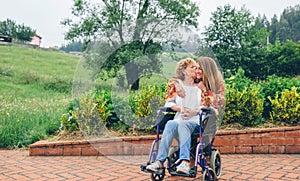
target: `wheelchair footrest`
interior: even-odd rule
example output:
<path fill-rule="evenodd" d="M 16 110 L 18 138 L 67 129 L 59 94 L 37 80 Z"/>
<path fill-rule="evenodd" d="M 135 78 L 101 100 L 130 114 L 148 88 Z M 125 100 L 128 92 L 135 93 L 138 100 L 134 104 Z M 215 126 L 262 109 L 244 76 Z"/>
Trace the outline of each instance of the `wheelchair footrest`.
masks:
<path fill-rule="evenodd" d="M 149 170 L 146 169 L 146 166 L 141 165 L 140 168 L 141 166 L 141 171 L 148 173 L 157 174 L 161 175 L 165 173 L 164 172 L 165 168 L 160 169 L 157 171 L 156 172 Z"/>
<path fill-rule="evenodd" d="M 188 177 L 196 177 L 196 175 L 195 174 L 190 172 L 190 174 L 181 173 L 174 171 L 175 172 L 171 172 L 169 173 L 173 176 L 177 176 Z"/>

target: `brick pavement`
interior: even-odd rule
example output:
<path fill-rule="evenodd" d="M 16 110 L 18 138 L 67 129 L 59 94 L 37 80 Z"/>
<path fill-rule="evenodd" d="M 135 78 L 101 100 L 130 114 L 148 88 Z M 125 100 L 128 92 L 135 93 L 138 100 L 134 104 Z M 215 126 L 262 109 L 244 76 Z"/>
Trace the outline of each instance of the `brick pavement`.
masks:
<path fill-rule="evenodd" d="M 0 180 L 36 180 L 40 181 L 45 180 L 96 180 L 105 181 L 109 180 L 120 181 L 129 181 L 150 180 L 149 174 L 140 171 L 140 165 L 146 162 L 148 156 L 138 156 L 134 157 L 128 156 L 125 157 L 121 156 L 108 157 L 102 156 L 61 156 L 35 157 L 29 156 L 29 150 L 0 150 Z M 231 181 L 238 181 L 245 180 L 249 181 L 262 180 L 273 181 L 284 180 L 289 181 L 300 180 L 300 154 L 222 154 L 223 171 L 220 181 L 230 180 Z M 201 180 L 202 173 L 199 172 L 196 179 L 190 178 L 172 177 L 167 173 L 165 180 Z"/>

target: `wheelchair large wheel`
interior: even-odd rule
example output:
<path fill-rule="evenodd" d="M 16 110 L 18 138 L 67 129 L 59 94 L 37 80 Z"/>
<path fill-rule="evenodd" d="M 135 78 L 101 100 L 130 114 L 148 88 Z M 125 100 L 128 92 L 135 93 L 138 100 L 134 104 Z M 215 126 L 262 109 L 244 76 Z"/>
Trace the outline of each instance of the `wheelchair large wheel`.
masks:
<path fill-rule="evenodd" d="M 151 180 L 154 181 L 162 181 L 164 178 L 165 174 L 163 173 L 164 174 L 160 174 L 152 173 L 151 176 Z"/>
<path fill-rule="evenodd" d="M 211 168 L 207 168 L 209 169 L 205 169 L 202 176 L 203 180 L 204 181 L 216 181 L 217 179 L 217 177 L 213 169 Z"/>
<path fill-rule="evenodd" d="M 213 150 L 210 157 L 210 166 L 214 171 L 216 175 L 216 176 L 218 180 L 221 176 L 222 169 L 221 158 L 220 152 L 217 150 Z"/>

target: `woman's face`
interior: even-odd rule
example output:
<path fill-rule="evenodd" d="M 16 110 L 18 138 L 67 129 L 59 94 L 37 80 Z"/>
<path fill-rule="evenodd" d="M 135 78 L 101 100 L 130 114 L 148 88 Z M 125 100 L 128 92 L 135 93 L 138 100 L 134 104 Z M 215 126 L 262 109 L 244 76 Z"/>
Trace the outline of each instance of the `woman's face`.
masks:
<path fill-rule="evenodd" d="M 196 67 L 196 71 L 195 69 L 196 74 L 196 78 L 198 79 L 202 79 L 203 77 L 203 72 L 199 64 L 197 62 Z"/>
<path fill-rule="evenodd" d="M 196 64 L 192 63 L 188 65 L 185 70 L 187 76 L 189 76 L 193 78 L 196 78 Z"/>

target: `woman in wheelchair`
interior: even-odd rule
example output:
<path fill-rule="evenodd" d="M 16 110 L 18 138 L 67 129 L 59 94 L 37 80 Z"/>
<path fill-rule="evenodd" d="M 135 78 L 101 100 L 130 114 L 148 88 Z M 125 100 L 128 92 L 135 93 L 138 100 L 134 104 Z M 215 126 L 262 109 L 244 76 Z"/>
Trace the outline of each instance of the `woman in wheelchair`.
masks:
<path fill-rule="evenodd" d="M 203 107 L 208 107 L 213 109 L 218 117 L 217 119 L 222 119 L 222 115 L 220 112 L 224 111 L 225 102 L 225 98 L 224 94 L 225 90 L 225 83 L 222 75 L 216 63 L 212 58 L 208 57 L 200 57 L 195 61 L 197 62 L 195 83 L 201 90 L 201 102 Z M 168 86 L 169 86 L 168 90 L 167 95 L 174 94 L 171 92 L 176 92 L 177 96 L 184 97 L 186 93 L 185 91 L 178 82 L 178 79 L 174 78 L 169 81 Z M 215 137 L 216 129 L 216 122 L 208 122 L 204 135 L 210 135 L 211 139 L 207 140 L 208 138 L 204 136 L 203 138 L 205 143 L 211 143 L 211 140 Z M 213 118 L 210 119 L 213 120 Z"/>
<path fill-rule="evenodd" d="M 194 129 L 198 126 L 199 120 L 199 112 L 202 107 L 209 107 L 214 109 L 216 114 L 217 114 L 221 111 L 225 104 L 224 94 L 225 86 L 224 79 L 215 62 L 212 58 L 206 57 L 201 57 L 197 59 L 196 70 L 193 66 L 191 62 L 185 65 L 187 60 L 180 61 L 176 69 L 176 77 L 170 80 L 168 84 L 166 107 L 170 107 L 177 112 L 174 120 L 168 121 L 164 129 L 156 161 L 146 167 L 147 170 L 156 171 L 161 168 L 163 168 L 163 164 L 166 159 L 168 153 L 168 149 L 172 142 L 173 138 L 177 138 L 180 146 L 179 159 L 182 160 L 180 165 L 177 167 L 176 171 L 181 173 L 188 174 L 190 169 L 189 165 L 191 140 L 191 135 Z M 212 132 L 211 139 L 215 137 L 216 129 L 215 122 L 206 128 L 207 132 Z M 188 88 L 193 87 L 193 92 Z M 193 68 L 195 72 L 195 76 L 192 72 Z M 188 109 L 184 109 L 184 107 L 189 107 Z M 208 140 L 204 142 L 210 143 Z M 216 175 L 219 177 L 220 173 Z M 203 137 L 203 142 L 205 138 Z M 212 129 L 211 131 L 207 130 Z"/>
<path fill-rule="evenodd" d="M 176 69 L 176 75 L 179 84 L 186 94 L 183 98 L 178 96 L 175 92 L 171 92 L 167 98 L 166 102 L 165 107 L 169 107 L 173 110 L 177 112 L 173 120 L 168 121 L 163 132 L 161 141 L 157 156 L 157 160 L 151 164 L 146 167 L 147 170 L 156 171 L 161 168 L 163 168 L 163 164 L 168 156 L 168 151 L 171 144 L 172 144 L 173 138 L 176 138 L 179 142 L 180 152 L 179 159 L 181 160 L 181 164 L 177 168 L 177 172 L 188 174 L 190 170 L 189 163 L 190 158 L 191 134 L 193 132 L 199 121 L 199 113 L 201 106 L 201 98 L 200 100 L 201 90 L 194 84 L 194 80 L 196 77 L 196 62 L 189 58 L 188 59 L 184 59 L 178 62 Z"/>

